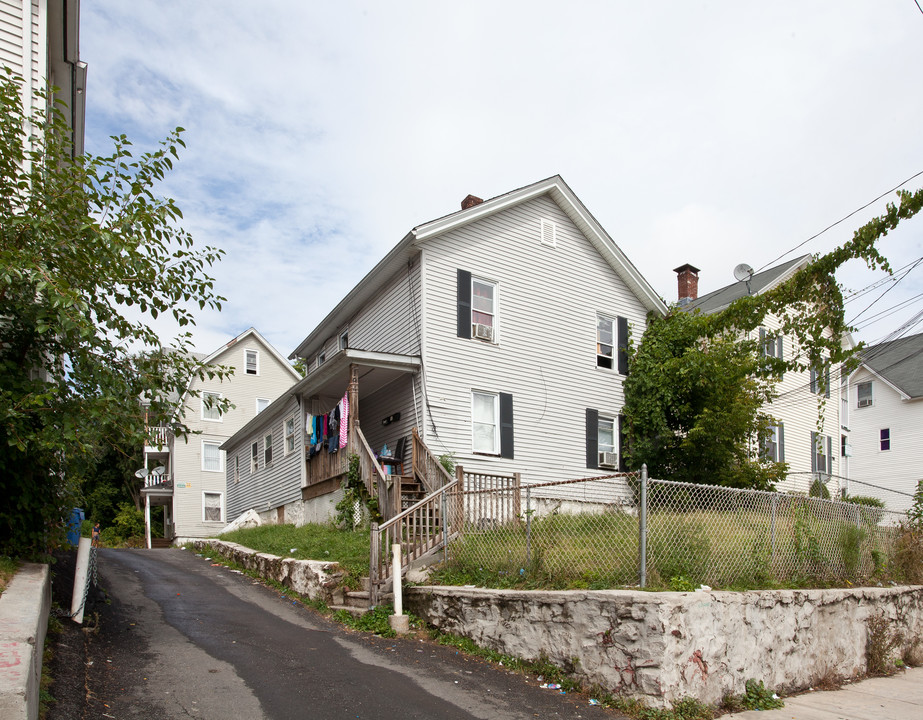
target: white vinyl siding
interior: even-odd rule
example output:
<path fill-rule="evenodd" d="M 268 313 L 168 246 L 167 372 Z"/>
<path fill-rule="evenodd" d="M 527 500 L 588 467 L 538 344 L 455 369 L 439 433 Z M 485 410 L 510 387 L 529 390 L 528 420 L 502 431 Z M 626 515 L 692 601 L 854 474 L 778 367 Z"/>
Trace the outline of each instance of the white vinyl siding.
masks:
<path fill-rule="evenodd" d="M 521 472 L 524 484 L 589 476 L 583 435 L 585 407 L 604 397 L 608 408 L 617 412 L 623 405 L 622 376 L 599 372 L 594 361 L 586 361 L 596 343 L 597 315 L 626 318 L 638 337 L 645 327 L 647 309 L 553 200 L 544 195 L 426 242 L 422 253 L 425 306 L 424 364 L 426 368 L 425 438 L 435 452 L 452 451 L 458 463 L 474 471 Z M 500 292 L 501 345 L 476 342 L 458 337 L 457 270 L 497 282 Z M 515 458 L 511 460 L 473 452 L 471 389 L 509 393 L 515 398 Z M 539 217 L 556 223 L 556 248 L 541 244 Z M 575 442 L 570 442 L 568 432 L 579 433 Z M 567 298 L 567 302 L 550 302 L 550 298 Z"/>
<path fill-rule="evenodd" d="M 349 323 L 349 343 L 351 347 L 367 351 L 414 355 L 420 352 L 418 328 L 422 320 L 418 310 L 412 307 L 412 300 L 420 301 L 420 262 L 415 262 L 412 268 L 404 268 L 361 309 Z M 454 280 L 451 290 L 454 296 Z"/>

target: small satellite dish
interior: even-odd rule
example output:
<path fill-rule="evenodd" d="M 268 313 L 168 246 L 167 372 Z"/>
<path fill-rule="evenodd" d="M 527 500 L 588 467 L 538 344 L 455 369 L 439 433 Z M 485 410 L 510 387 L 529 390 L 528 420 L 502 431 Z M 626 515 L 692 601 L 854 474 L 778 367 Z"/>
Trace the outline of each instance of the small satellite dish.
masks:
<path fill-rule="evenodd" d="M 155 475 L 160 476 L 164 474 L 166 472 L 166 468 L 163 466 L 159 466 L 150 471 Z"/>
<path fill-rule="evenodd" d="M 744 262 L 736 266 L 733 271 L 734 277 L 739 281 L 748 281 L 752 278 L 754 271 L 752 267 Z"/>
<path fill-rule="evenodd" d="M 146 468 L 141 468 L 135 472 L 135 476 L 142 479 L 146 477 L 149 473 L 148 469 Z"/>

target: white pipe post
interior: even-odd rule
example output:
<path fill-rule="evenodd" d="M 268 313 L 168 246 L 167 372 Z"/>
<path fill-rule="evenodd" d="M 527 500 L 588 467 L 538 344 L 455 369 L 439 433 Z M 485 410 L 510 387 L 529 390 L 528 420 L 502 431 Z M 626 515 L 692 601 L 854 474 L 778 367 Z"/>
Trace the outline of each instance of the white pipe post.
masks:
<path fill-rule="evenodd" d="M 392 545 L 392 572 L 395 616 L 402 616 L 402 603 L 401 564 L 401 546 L 398 542 Z"/>
<path fill-rule="evenodd" d="M 145 529 L 146 545 L 147 549 L 151 549 L 152 546 L 151 541 L 151 523 L 150 500 L 150 495 L 145 493 Z"/>
<path fill-rule="evenodd" d="M 90 538 L 79 537 L 74 577 L 74 585 L 72 598 L 71 613 L 73 620 L 79 624 L 82 624 L 84 612 L 84 600 L 88 577 L 90 551 L 92 542 Z"/>

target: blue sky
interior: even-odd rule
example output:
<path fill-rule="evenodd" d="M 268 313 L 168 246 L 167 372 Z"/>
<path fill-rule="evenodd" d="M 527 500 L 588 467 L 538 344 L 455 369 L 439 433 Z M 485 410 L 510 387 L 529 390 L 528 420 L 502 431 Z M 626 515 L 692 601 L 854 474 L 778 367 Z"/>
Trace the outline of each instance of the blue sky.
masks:
<path fill-rule="evenodd" d="M 228 256 L 212 270 L 226 303 L 223 312 L 201 313 L 194 333 L 197 350 L 209 352 L 252 325 L 286 356 L 366 272 L 414 226 L 456 210 L 468 192 L 486 199 L 559 172 L 664 299 L 676 299 L 674 267 L 688 262 L 700 268 L 700 294 L 726 285 L 739 262 L 761 267 L 923 168 L 923 93 L 919 92 L 923 52 L 923 16 L 912 0 L 746 3 L 723 0 L 706 3 L 519 2 L 297 2 L 225 0 L 81 0 L 81 55 L 88 64 L 87 149 L 106 153 L 110 135 L 125 133 L 143 150 L 183 125 L 188 147 L 163 189 L 179 203 L 195 242 L 223 247 Z M 923 266 L 911 272 L 865 315 L 886 311 L 879 321 L 860 330 L 856 339 L 879 341 L 923 309 Z M 923 217 L 889 235 L 881 248 L 898 268 L 923 256 Z M 884 209 L 884 199 L 797 251 L 822 253 L 849 238 L 853 229 Z M 860 289 L 881 276 L 858 267 L 846 269 L 839 279 L 847 288 Z M 848 304 L 848 318 L 875 298 L 873 293 Z M 906 187 L 923 187 L 923 175 Z M 176 332 L 164 322 L 163 336 Z"/>

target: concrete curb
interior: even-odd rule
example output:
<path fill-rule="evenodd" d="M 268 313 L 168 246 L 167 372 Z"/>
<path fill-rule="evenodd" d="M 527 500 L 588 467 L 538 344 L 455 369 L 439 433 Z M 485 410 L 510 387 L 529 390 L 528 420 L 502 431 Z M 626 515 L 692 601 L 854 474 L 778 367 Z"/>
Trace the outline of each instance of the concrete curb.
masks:
<path fill-rule="evenodd" d="M 0 716 L 6 720 L 35 720 L 38 716 L 39 694 L 43 650 L 51 602 L 51 588 L 49 565 L 28 563 L 22 565 L 0 598 Z"/>

